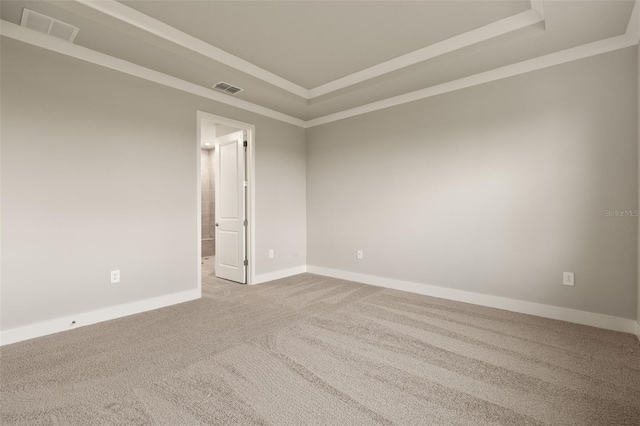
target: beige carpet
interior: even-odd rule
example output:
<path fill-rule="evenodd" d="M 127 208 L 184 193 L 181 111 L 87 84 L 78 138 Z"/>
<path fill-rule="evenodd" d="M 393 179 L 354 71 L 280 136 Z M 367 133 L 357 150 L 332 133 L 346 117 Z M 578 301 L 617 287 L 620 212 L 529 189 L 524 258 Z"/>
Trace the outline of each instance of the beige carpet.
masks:
<path fill-rule="evenodd" d="M 510 424 L 640 425 L 640 344 L 635 336 L 305 274 L 253 287 L 234 285 L 206 276 L 201 300 L 8 346 L 1 349 L 1 424 L 56 425 L 160 425 L 243 424 L 254 425 L 359 425 Z"/>

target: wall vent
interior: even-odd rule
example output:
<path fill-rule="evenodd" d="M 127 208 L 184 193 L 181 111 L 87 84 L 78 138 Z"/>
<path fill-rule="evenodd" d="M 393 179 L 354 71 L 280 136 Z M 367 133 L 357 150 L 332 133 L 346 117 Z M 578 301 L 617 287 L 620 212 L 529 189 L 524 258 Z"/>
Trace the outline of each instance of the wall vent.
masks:
<path fill-rule="evenodd" d="M 233 95 L 234 95 L 242 91 L 244 89 L 229 84 L 221 81 L 212 87 L 216 90 Z"/>
<path fill-rule="evenodd" d="M 35 30 L 69 42 L 73 42 L 80 28 L 78 28 L 63 22 L 25 8 L 24 7 L 21 22 L 21 26 Z"/>

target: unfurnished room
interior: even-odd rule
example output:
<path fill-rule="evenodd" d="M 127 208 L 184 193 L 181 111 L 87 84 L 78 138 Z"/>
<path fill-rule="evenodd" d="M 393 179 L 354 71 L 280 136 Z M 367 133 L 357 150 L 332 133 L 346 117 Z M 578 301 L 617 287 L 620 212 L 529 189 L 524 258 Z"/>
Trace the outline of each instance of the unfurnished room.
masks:
<path fill-rule="evenodd" d="M 0 0 L 0 425 L 640 425 L 640 149 L 640 0 L 227 1 L 181 0 Z"/>

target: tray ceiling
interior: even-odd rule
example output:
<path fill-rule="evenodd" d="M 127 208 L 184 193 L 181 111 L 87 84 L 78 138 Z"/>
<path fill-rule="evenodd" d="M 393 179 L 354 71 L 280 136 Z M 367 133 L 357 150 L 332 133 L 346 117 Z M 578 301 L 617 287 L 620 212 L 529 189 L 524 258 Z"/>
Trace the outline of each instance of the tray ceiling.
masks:
<path fill-rule="evenodd" d="M 314 120 L 389 99 L 440 86 L 493 70 L 603 41 L 615 41 L 615 48 L 627 46 L 619 40 L 637 27 L 632 18 L 634 1 L 372 1 L 256 1 L 23 1 L 3 0 L 0 4 L 0 17 L 3 21 L 2 35 L 24 40 L 34 38 L 11 25 L 18 24 L 24 7 L 81 28 L 73 44 L 83 48 L 61 46 L 58 51 L 75 50 L 72 56 L 87 56 L 90 50 L 193 84 L 194 92 L 204 93 L 220 80 L 245 89 L 236 96 L 217 94 L 208 97 L 242 107 L 250 104 L 293 117 L 290 122 Z"/>

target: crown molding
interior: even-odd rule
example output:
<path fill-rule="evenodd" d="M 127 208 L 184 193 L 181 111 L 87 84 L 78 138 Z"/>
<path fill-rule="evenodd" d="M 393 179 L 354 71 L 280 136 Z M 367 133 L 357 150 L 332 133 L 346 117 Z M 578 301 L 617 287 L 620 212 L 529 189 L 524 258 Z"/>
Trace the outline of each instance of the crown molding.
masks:
<path fill-rule="evenodd" d="M 247 101 L 229 96 L 215 91 L 157 71 L 77 45 L 25 28 L 7 21 L 1 20 L 0 35 L 91 63 L 150 81 L 188 93 L 281 121 L 301 127 L 305 127 L 306 121 L 288 115 Z"/>
<path fill-rule="evenodd" d="M 0 26 L 0 35 L 115 70 L 221 103 L 304 128 L 309 128 L 442 94 L 538 70 L 637 45 L 640 37 L 640 0 L 636 0 L 628 28 L 625 34 L 557 52 L 514 64 L 433 86 L 306 121 L 250 102 L 228 96 L 189 82 L 104 54 L 73 44 L 56 39 L 3 20 Z"/>
<path fill-rule="evenodd" d="M 631 15 L 626 31 L 625 35 L 636 41 L 636 43 L 640 43 L 640 0 L 636 0 Z"/>
<path fill-rule="evenodd" d="M 422 89 L 371 103 L 307 121 L 305 126 L 309 128 L 407 103 L 502 79 L 550 67 L 633 46 L 638 44 L 638 39 L 625 34 L 542 56 L 537 58 L 509 65 L 466 77 Z"/>
<path fill-rule="evenodd" d="M 447 39 L 420 49 L 384 62 L 335 80 L 312 89 L 309 92 L 311 99 L 346 88 L 400 69 L 408 67 L 424 61 L 474 45 L 488 40 L 544 21 L 544 16 L 532 9 Z"/>
<path fill-rule="evenodd" d="M 544 21 L 543 0 L 532 0 L 530 10 L 503 19 L 381 63 L 316 87 L 309 90 L 225 51 L 114 0 L 74 0 L 77 2 L 116 19 L 219 62 L 308 100 L 331 93 L 403 68 L 518 30 Z"/>
<path fill-rule="evenodd" d="M 255 65 L 249 62 L 177 29 L 114 0 L 74 0 L 104 14 L 126 23 L 209 58 L 217 61 L 303 98 L 308 99 L 310 93 L 307 89 Z"/>
<path fill-rule="evenodd" d="M 542 17 L 544 22 L 545 13 L 544 10 L 544 0 L 530 0 L 531 8 L 531 9 L 535 11 Z"/>

